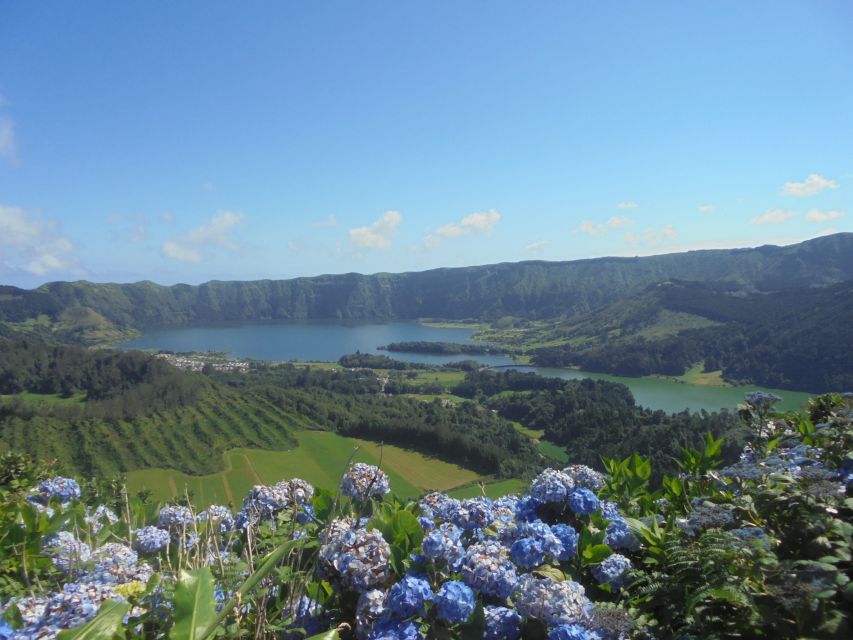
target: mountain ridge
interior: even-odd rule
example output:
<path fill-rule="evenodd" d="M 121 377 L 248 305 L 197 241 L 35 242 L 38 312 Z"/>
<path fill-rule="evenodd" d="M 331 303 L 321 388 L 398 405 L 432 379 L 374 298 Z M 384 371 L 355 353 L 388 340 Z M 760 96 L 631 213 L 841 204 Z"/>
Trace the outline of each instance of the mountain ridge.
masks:
<path fill-rule="evenodd" d="M 764 291 L 827 284 L 853 279 L 853 233 L 840 233 L 786 246 L 767 245 L 750 249 L 711 249 L 643 257 L 609 257 L 557 262 L 539 261 L 509 262 L 470 267 L 445 267 L 418 272 L 363 274 L 330 274 L 281 280 L 211 281 L 197 285 L 180 284 L 165 286 L 148 281 L 133 283 L 51 282 L 31 290 L 0 286 L 0 323 L 31 323 L 42 316 L 55 324 L 74 307 L 92 311 L 88 318 L 102 319 L 119 330 L 188 325 L 207 322 L 298 319 L 390 320 L 428 318 L 494 320 L 502 317 L 547 318 L 595 310 L 640 291 L 648 285 L 674 279 L 694 281 L 731 281 L 747 291 Z"/>

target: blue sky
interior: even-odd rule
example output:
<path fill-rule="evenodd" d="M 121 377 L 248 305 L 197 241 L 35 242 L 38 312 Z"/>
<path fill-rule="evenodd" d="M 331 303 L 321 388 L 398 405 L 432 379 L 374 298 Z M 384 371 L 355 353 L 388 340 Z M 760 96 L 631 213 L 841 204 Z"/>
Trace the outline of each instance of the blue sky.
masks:
<path fill-rule="evenodd" d="M 399 271 L 533 259 L 562 260 L 609 255 L 644 255 L 691 249 L 789 243 L 836 231 L 853 231 L 853 4 L 849 2 L 454 2 L 166 2 L 120 3 L 4 2 L 0 12 L 0 283 L 31 287 L 50 280 L 201 282 L 212 279 L 284 278 L 321 273 Z"/>

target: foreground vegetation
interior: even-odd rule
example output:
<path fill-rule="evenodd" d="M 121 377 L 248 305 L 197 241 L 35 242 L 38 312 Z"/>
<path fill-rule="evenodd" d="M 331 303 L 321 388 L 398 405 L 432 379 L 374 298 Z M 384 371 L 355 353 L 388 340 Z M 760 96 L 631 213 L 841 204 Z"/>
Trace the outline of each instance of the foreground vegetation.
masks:
<path fill-rule="evenodd" d="M 348 465 L 337 494 L 317 489 L 298 479 L 252 488 L 237 515 L 222 507 L 200 511 L 181 503 L 158 508 L 107 484 L 81 487 L 71 479 L 46 479 L 48 470 L 9 453 L 0 462 L 0 534 L 5 542 L 0 557 L 1 630 L 4 636 L 50 638 L 303 638 L 534 638 L 563 639 L 776 637 L 849 638 L 853 528 L 853 400 L 836 395 L 814 399 L 807 415 L 773 414 L 774 395 L 751 393 L 739 414 L 753 436 L 736 464 L 722 466 L 722 442 L 708 435 L 702 447 L 681 452 L 678 475 L 664 477 L 660 489 L 651 489 L 651 462 L 639 455 L 605 461 L 606 475 L 580 465 L 542 471 L 522 497 L 453 499 L 433 492 L 415 503 L 389 496 L 389 478 L 375 466 Z"/>

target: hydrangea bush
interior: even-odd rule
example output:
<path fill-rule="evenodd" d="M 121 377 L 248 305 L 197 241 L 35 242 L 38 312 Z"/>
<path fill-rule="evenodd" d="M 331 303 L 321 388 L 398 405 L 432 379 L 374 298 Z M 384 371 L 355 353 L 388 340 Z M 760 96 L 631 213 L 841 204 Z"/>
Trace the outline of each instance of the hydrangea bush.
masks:
<path fill-rule="evenodd" d="M 741 413 L 755 434 L 738 463 L 722 466 L 719 441 L 708 435 L 705 449 L 684 451 L 679 477 L 665 477 L 661 488 L 648 487 L 649 462 L 639 456 L 605 461 L 606 475 L 579 464 L 539 472 L 525 495 L 459 500 L 437 492 L 407 504 L 390 495 L 388 476 L 374 466 L 356 463 L 346 470 L 336 495 L 297 479 L 252 488 L 237 514 L 219 504 L 198 512 L 185 503 L 155 507 L 127 498 L 119 518 L 112 507 L 82 504 L 80 485 L 68 478 L 40 478 L 29 487 L 9 494 L 3 507 L 0 638 L 54 638 L 64 629 L 96 624 L 105 637 L 145 638 L 218 637 L 397 639 L 442 638 L 524 638 L 602 640 L 625 638 L 710 637 L 846 637 L 849 611 L 853 500 L 853 417 L 850 399 L 835 395 L 815 400 L 808 416 L 773 414 L 774 395 L 750 394 Z"/>

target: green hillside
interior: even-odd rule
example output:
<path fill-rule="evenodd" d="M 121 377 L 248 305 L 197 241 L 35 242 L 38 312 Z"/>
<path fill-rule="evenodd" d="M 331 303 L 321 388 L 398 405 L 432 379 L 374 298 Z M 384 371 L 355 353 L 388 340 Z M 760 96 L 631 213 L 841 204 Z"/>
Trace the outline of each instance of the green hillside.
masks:
<path fill-rule="evenodd" d="M 232 320 L 309 319 L 374 319 L 379 320 L 429 318 L 497 320 L 509 316 L 531 319 L 546 318 L 592 311 L 644 290 L 648 285 L 674 279 L 733 283 L 746 290 L 765 291 L 833 283 L 853 278 L 853 234 L 841 233 L 785 247 L 767 246 L 751 249 L 697 251 L 639 258 L 605 258 L 567 262 L 534 261 L 394 274 L 361 275 L 355 273 L 304 278 L 242 282 L 213 281 L 198 286 L 180 285 L 165 287 L 147 281 L 131 284 L 98 284 L 84 281 L 50 283 L 31 291 L 8 287 L 0 287 L 0 321 L 12 328 L 84 343 L 104 342 L 137 329 Z"/>
<path fill-rule="evenodd" d="M 844 390 L 853 387 L 853 371 L 839 346 L 853 344 L 853 282 L 748 295 L 731 284 L 668 282 L 650 286 L 645 291 L 600 310 L 552 322 L 541 322 L 527 329 L 487 334 L 489 340 L 527 346 L 533 362 L 543 366 L 576 366 L 589 371 L 635 376 L 656 374 L 680 376 L 702 361 L 706 372 L 720 371 L 726 380 L 817 392 Z"/>

